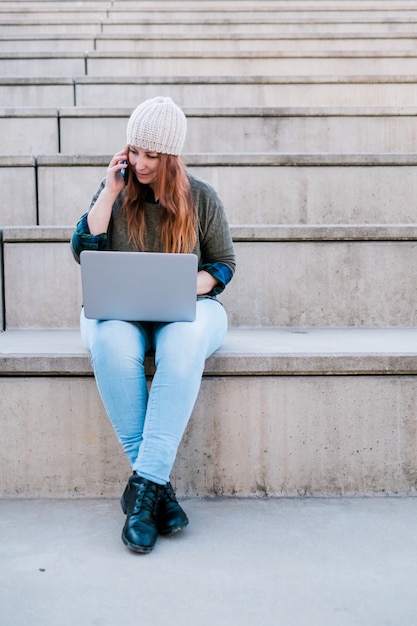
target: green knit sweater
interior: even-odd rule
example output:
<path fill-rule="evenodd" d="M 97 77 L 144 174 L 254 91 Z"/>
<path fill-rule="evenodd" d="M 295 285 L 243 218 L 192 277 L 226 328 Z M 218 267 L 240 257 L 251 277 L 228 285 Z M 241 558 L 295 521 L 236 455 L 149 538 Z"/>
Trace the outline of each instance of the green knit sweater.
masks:
<path fill-rule="evenodd" d="M 235 257 L 232 239 L 224 207 L 215 189 L 207 182 L 189 173 L 188 174 L 198 216 L 197 225 L 197 243 L 193 252 L 197 255 L 199 269 L 204 269 L 217 278 L 219 284 L 211 295 L 215 295 L 221 292 L 232 277 L 235 270 Z M 71 240 L 71 247 L 75 260 L 79 263 L 79 256 L 82 250 L 86 249 L 109 250 L 135 250 L 128 238 L 127 223 L 121 213 L 125 191 L 121 191 L 112 208 L 112 214 L 107 233 L 96 235 L 91 235 L 88 227 L 87 218 L 88 213 L 84 214 L 78 223 Z M 162 207 L 157 203 L 147 202 L 145 206 L 145 222 L 146 226 L 145 241 L 145 251 L 160 251 L 157 239 L 157 227 Z M 91 201 L 90 211 L 105 185 L 104 179 L 99 186 Z"/>

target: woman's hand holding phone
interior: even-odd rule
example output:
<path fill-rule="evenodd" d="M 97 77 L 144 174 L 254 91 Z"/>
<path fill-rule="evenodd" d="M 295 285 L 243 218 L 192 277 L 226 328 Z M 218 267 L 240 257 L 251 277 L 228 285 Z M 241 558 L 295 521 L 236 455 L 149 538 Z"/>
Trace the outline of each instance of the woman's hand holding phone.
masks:
<path fill-rule="evenodd" d="M 125 149 L 114 155 L 107 169 L 107 173 L 105 185 L 96 202 L 90 211 L 87 218 L 91 235 L 96 235 L 107 232 L 108 225 L 110 220 L 113 203 L 119 194 L 125 187 L 125 182 L 121 170 L 126 169 L 127 161 L 127 150 Z"/>
<path fill-rule="evenodd" d="M 118 194 L 125 186 L 127 182 L 128 163 L 127 158 L 127 148 L 114 155 L 107 169 L 106 186 L 108 190 Z"/>

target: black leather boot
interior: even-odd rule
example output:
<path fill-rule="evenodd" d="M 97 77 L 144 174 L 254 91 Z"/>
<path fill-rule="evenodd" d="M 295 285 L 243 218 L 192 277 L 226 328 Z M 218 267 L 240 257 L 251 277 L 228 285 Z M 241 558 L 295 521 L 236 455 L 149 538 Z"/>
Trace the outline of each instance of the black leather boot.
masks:
<path fill-rule="evenodd" d="M 187 516 L 177 501 L 174 491 L 171 484 L 167 483 L 166 485 L 160 486 L 160 497 L 156 514 L 156 524 L 158 531 L 161 535 L 169 535 L 185 528 L 189 522 Z"/>
<path fill-rule="evenodd" d="M 122 533 L 122 542 L 133 551 L 141 553 L 149 553 L 153 548 L 158 536 L 158 530 L 156 524 L 156 516 L 160 495 L 160 485 L 134 474 L 129 480 L 121 499 L 121 505 L 123 510 L 127 517 Z"/>

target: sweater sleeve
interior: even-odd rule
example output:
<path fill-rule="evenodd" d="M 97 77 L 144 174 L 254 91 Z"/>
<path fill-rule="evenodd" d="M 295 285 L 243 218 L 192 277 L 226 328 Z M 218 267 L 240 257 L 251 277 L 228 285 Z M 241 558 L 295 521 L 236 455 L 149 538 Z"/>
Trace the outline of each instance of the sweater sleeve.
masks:
<path fill-rule="evenodd" d="M 227 284 L 232 279 L 236 264 L 233 244 L 225 209 L 217 193 L 211 185 L 193 176 L 191 180 L 192 189 L 196 196 L 199 216 L 199 241 L 201 257 L 199 267 L 210 273 L 218 280 L 218 284 L 210 295 L 216 295 L 222 292 Z"/>

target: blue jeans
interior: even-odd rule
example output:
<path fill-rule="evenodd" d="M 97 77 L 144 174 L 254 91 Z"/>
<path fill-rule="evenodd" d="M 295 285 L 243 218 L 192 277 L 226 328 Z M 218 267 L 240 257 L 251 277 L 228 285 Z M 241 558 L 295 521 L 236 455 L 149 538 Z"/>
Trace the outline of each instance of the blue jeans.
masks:
<path fill-rule="evenodd" d="M 198 301 L 195 322 L 156 323 L 119 321 L 115 320 L 101 321 L 86 318 L 82 309 L 80 321 L 82 338 L 89 351 L 99 393 L 117 436 L 134 470 L 141 476 L 159 484 L 167 483 L 183 435 L 199 391 L 206 358 L 222 345 L 227 329 L 227 317 L 223 306 L 217 301 L 207 298 Z M 155 352 L 155 362 L 156 370 L 148 391 L 144 367 L 145 353 L 152 348 Z"/>

